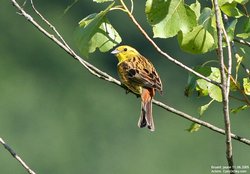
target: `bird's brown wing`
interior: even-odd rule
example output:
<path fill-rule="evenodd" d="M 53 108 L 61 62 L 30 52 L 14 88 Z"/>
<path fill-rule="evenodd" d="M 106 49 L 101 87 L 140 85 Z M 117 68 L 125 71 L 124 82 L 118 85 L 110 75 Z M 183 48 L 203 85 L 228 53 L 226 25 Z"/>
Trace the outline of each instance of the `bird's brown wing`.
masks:
<path fill-rule="evenodd" d="M 162 92 L 162 84 L 160 78 L 153 65 L 151 62 L 141 55 L 132 58 L 127 61 L 126 60 L 127 68 L 126 72 L 127 70 L 128 77 L 132 82 L 137 84 L 140 86 L 147 88 L 152 88 L 156 89 L 161 92 Z"/>

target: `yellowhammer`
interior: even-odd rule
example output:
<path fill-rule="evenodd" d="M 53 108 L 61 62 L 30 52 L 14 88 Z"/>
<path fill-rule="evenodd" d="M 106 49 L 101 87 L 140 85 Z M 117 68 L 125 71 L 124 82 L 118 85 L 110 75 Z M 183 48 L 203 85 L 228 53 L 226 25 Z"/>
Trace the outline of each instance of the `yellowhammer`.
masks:
<path fill-rule="evenodd" d="M 117 66 L 119 75 L 122 83 L 128 88 L 135 93 L 141 95 L 141 113 L 138 124 L 140 128 L 147 126 L 153 132 L 155 129 L 152 113 L 152 99 L 155 94 L 155 89 L 162 93 L 162 84 L 160 78 L 155 69 L 152 63 L 143 56 L 135 49 L 129 46 L 124 45 L 117 47 L 114 51 L 110 52 L 117 57 L 119 62 Z"/>

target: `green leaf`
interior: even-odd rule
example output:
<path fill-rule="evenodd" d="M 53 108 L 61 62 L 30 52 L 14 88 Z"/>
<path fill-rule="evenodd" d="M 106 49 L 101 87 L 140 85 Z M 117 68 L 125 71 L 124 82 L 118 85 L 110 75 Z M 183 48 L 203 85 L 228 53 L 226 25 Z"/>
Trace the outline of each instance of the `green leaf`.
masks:
<path fill-rule="evenodd" d="M 121 39 L 119 35 L 116 31 L 112 26 L 106 17 L 107 12 L 108 12 L 113 5 L 115 3 L 112 3 L 108 8 L 101 12 L 97 14 L 92 14 L 88 16 L 79 22 L 79 26 L 75 34 L 76 42 L 79 49 L 84 56 L 88 56 L 88 54 L 94 52 L 98 47 L 100 51 L 104 52 L 109 50 L 121 42 Z"/>
<path fill-rule="evenodd" d="M 200 129 L 201 125 L 196 123 L 192 123 L 188 129 L 186 130 L 190 132 L 192 132 L 190 133 L 196 132 Z M 214 100 L 211 100 L 210 102 L 204 105 L 199 108 L 199 112 L 200 118 L 208 108 L 210 105 Z M 198 80 L 202 80 L 204 79 L 200 79 Z"/>
<path fill-rule="evenodd" d="M 236 77 L 238 77 L 238 71 L 239 71 L 239 68 L 243 60 L 243 57 L 241 56 L 237 53 L 235 54 L 236 62 L 238 63 L 236 64 Z M 236 79 L 237 79 L 237 78 Z"/>
<path fill-rule="evenodd" d="M 207 66 L 198 66 L 194 68 L 194 70 L 207 77 L 212 73 L 211 67 Z"/>
<path fill-rule="evenodd" d="M 192 75 L 194 74 L 189 73 L 187 85 L 186 85 L 184 93 L 186 97 L 187 97 L 191 96 L 194 91 L 196 88 L 196 80 L 197 80 L 196 76 Z"/>
<path fill-rule="evenodd" d="M 203 27 L 207 29 L 208 26 L 212 26 L 209 24 L 211 24 L 211 20 L 213 16 L 213 13 L 211 9 L 207 7 L 206 7 L 202 10 L 202 14 L 201 12 L 200 16 L 198 20 L 198 24 L 201 25 L 205 26 Z"/>
<path fill-rule="evenodd" d="M 210 78 L 212 80 L 213 80 L 219 83 L 221 82 L 221 77 L 220 70 L 218 68 L 214 67 L 210 67 L 211 69 L 211 74 L 207 77 Z"/>
<path fill-rule="evenodd" d="M 196 2 L 190 5 L 190 8 L 195 12 L 196 18 L 197 19 L 199 19 L 200 15 L 201 6 L 198 0 L 196 0 Z"/>
<path fill-rule="evenodd" d="M 210 85 L 208 85 L 208 92 L 210 97 L 215 100 L 219 102 L 222 102 L 222 93 L 221 89 L 217 86 L 213 84 L 210 83 Z"/>
<path fill-rule="evenodd" d="M 250 18 L 247 18 L 244 22 L 244 26 L 243 29 L 244 27 L 244 32 L 247 33 L 249 33 L 250 31 Z"/>
<path fill-rule="evenodd" d="M 248 105 L 244 105 L 237 108 L 233 109 L 231 109 L 231 113 L 234 113 L 235 114 L 239 112 L 240 111 L 242 111 L 250 107 Z"/>
<path fill-rule="evenodd" d="M 236 36 L 243 39 L 246 39 L 250 37 L 250 33 L 239 33 L 241 34 L 237 34 Z"/>
<path fill-rule="evenodd" d="M 241 47 L 238 49 L 244 54 L 246 54 L 246 52 L 245 48 Z"/>
<path fill-rule="evenodd" d="M 100 48 L 98 49 L 102 52 L 106 52 L 108 51 L 121 42 L 121 38 L 117 32 L 110 23 L 107 19 L 105 19 L 101 26 L 100 25 L 99 29 L 95 35 L 94 35 L 89 43 L 91 43 L 90 52 L 94 52 L 96 48 Z"/>
<path fill-rule="evenodd" d="M 222 102 L 222 93 L 221 89 L 217 86 L 211 83 L 207 82 L 208 83 L 207 87 L 208 85 L 208 92 L 210 97 L 215 100 L 219 102 Z M 219 69 L 215 67 L 211 67 L 211 71 L 212 71 L 208 78 L 215 81 L 219 83 L 221 82 L 221 78 L 220 71 Z"/>
<path fill-rule="evenodd" d="M 192 123 L 191 126 L 186 130 L 191 133 L 196 132 L 200 129 L 201 125 L 197 123 Z"/>
<path fill-rule="evenodd" d="M 245 4 L 250 0 L 233 0 L 236 2 L 243 5 Z"/>
<path fill-rule="evenodd" d="M 243 84 L 244 92 L 246 95 L 250 95 L 250 79 L 248 78 L 243 78 Z"/>
<path fill-rule="evenodd" d="M 235 83 L 231 78 L 230 81 L 230 91 L 238 91 L 239 87 L 240 87 L 240 83 L 238 82 Z M 236 80 L 237 82 L 237 77 L 235 78 Z M 237 76 L 237 75 L 236 74 L 236 76 Z"/>
<path fill-rule="evenodd" d="M 180 32 L 178 35 L 178 41 L 181 48 L 183 50 L 189 53 L 198 54 L 202 54 L 207 52 L 212 48 L 214 44 L 214 40 L 211 34 L 201 25 L 198 26 L 193 28 L 193 30 L 187 33 Z"/>
<path fill-rule="evenodd" d="M 210 102 L 204 105 L 199 108 L 199 112 L 200 116 L 202 116 L 206 110 L 207 110 L 210 105 L 214 100 L 211 100 Z"/>
<path fill-rule="evenodd" d="M 235 0 L 218 0 L 218 3 L 220 7 L 225 4 L 227 3 L 231 3 Z"/>
<path fill-rule="evenodd" d="M 201 89 L 203 88 L 199 87 L 199 84 L 197 87 L 197 80 L 198 80 L 197 76 L 192 73 L 189 73 L 188 80 L 187 84 L 185 88 L 185 94 L 187 97 L 191 96 L 194 91 L 194 90 L 198 91 L 199 96 L 201 96 L 208 95 L 207 90 L 208 89 Z M 204 66 L 198 66 L 193 69 L 197 72 L 198 72 L 203 75 L 207 77 L 208 76 L 212 73 L 210 72 L 212 72 L 210 67 Z"/>
<path fill-rule="evenodd" d="M 151 25 L 155 25 L 161 22 L 166 16 L 168 12 L 168 9 L 169 3 L 163 0 L 164 1 L 156 0 L 148 0 L 146 1 L 145 12 L 147 16 L 147 19 L 150 24 Z"/>
<path fill-rule="evenodd" d="M 234 37 L 235 28 L 238 21 L 236 18 L 235 21 L 234 19 L 231 23 L 230 21 L 230 24 L 226 30 L 230 41 L 233 41 Z"/>
<path fill-rule="evenodd" d="M 197 82 L 196 90 L 197 90 L 199 96 L 207 96 L 209 94 L 208 87 L 208 82 L 203 79 L 199 79 L 195 82 Z"/>
<path fill-rule="evenodd" d="M 115 1 L 113 0 L 93 0 L 93 2 L 102 3 L 110 1 Z"/>
<path fill-rule="evenodd" d="M 196 84 L 195 89 L 198 93 L 199 96 L 208 96 L 214 100 L 221 102 L 222 100 L 222 94 L 221 89 L 217 86 L 211 83 L 206 81 L 203 79 L 197 78 L 197 77 L 193 75 L 193 77 L 191 76 L 192 81 L 196 80 Z M 221 82 L 221 78 L 220 71 L 218 68 L 214 67 L 203 66 L 199 66 L 193 69 L 206 77 L 219 83 Z M 193 87 L 191 88 L 189 88 L 189 90 L 193 91 Z M 187 87 L 192 87 L 190 86 L 189 86 Z M 192 83 L 194 83 L 193 81 Z M 192 79 L 193 78 L 195 79 Z"/>
<path fill-rule="evenodd" d="M 242 18 L 243 20 L 242 24 L 243 22 L 243 30 L 241 30 L 239 34 L 235 35 L 238 37 L 244 39 L 246 39 L 250 37 L 250 18 L 249 17 L 245 18 Z"/>
<path fill-rule="evenodd" d="M 190 6 L 185 5 L 183 0 L 147 0 L 146 4 L 145 13 L 146 13 L 148 22 L 152 25 L 153 29 L 154 37 L 165 38 L 167 38 L 175 36 L 180 30 L 184 33 L 190 31 L 193 27 L 197 25 L 195 12 L 189 7 Z"/>
<path fill-rule="evenodd" d="M 220 9 L 223 11 L 221 12 L 224 12 L 227 16 L 232 17 L 238 18 L 244 15 L 237 7 L 237 2 L 233 2 L 231 3 L 226 3 L 222 5 Z"/>
<path fill-rule="evenodd" d="M 203 79 L 199 79 L 196 77 L 192 77 L 196 79 L 196 84 L 195 89 L 198 93 L 199 96 L 208 96 L 214 100 L 221 102 L 222 100 L 222 94 L 221 89 L 217 86 L 211 83 L 206 81 Z M 203 66 L 201 67 L 196 67 L 195 70 L 200 73 L 209 78 L 219 83 L 221 82 L 220 70 L 218 68 L 214 67 L 211 67 Z M 193 90 L 192 88 L 189 89 Z"/>
<path fill-rule="evenodd" d="M 217 46 L 217 31 L 215 21 L 215 17 L 214 12 L 209 8 L 207 7 L 203 9 L 200 16 L 198 20 L 198 24 L 203 26 L 205 30 L 209 32 L 213 38 L 214 42 L 213 46 L 209 49 L 211 50 L 215 49 Z"/>

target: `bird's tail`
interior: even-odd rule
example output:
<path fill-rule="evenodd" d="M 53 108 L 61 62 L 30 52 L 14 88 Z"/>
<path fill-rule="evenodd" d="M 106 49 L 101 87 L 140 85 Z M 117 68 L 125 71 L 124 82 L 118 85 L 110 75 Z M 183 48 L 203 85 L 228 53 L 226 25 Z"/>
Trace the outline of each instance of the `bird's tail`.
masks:
<path fill-rule="evenodd" d="M 153 89 L 143 89 L 141 96 L 141 114 L 138 122 L 138 126 L 141 128 L 146 127 L 146 126 L 152 131 L 156 130 L 155 129 L 153 118 L 152 111 L 152 99 L 155 93 L 155 90 Z"/>

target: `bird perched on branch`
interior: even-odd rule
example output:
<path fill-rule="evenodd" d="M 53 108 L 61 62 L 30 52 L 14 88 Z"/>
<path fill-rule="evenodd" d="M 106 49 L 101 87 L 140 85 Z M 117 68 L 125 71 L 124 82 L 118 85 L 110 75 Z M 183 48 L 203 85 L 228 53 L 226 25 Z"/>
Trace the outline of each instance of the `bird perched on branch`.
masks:
<path fill-rule="evenodd" d="M 140 128 L 144 127 L 148 127 L 152 131 L 156 130 L 155 129 L 152 113 L 152 100 L 155 94 L 156 89 L 162 94 L 162 84 L 160 78 L 153 65 L 150 61 L 143 56 L 135 49 L 127 45 L 123 45 L 118 47 L 110 53 L 115 55 L 119 61 L 117 66 L 119 75 L 122 83 L 130 90 L 136 94 L 140 95 L 141 99 L 141 113 L 138 124 Z"/>

